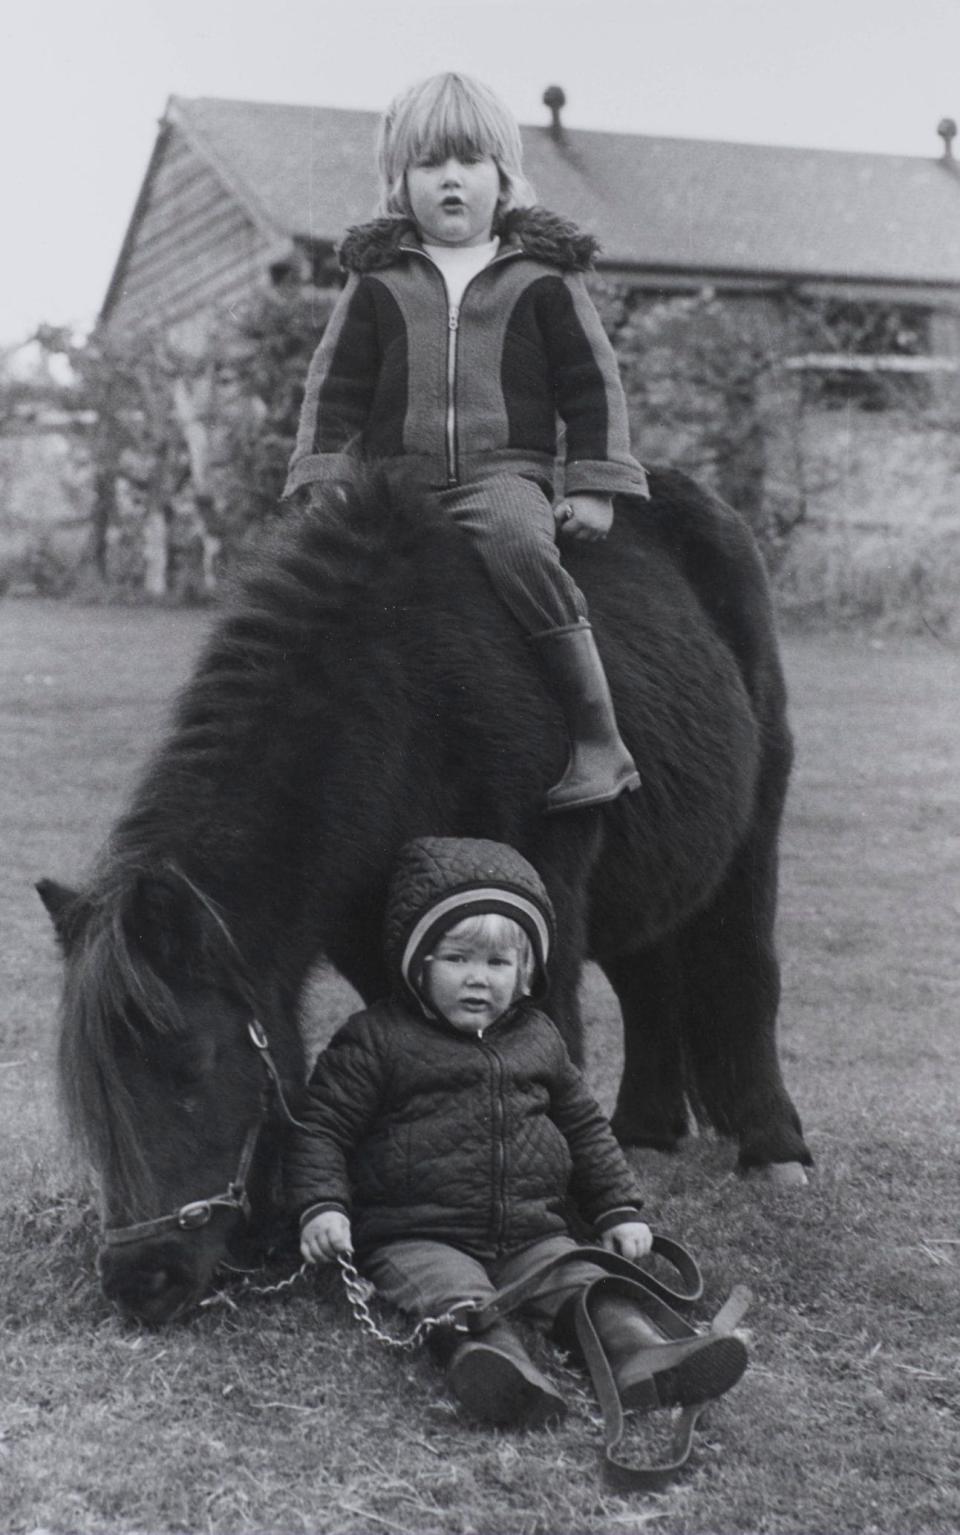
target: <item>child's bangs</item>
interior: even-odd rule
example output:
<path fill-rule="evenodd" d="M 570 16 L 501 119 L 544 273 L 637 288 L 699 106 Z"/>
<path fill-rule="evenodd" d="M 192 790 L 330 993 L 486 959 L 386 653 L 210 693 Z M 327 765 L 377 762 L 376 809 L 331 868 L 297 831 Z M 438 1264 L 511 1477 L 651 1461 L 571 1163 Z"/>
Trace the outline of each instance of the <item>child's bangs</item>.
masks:
<path fill-rule="evenodd" d="M 502 137 L 472 104 L 451 99 L 440 104 L 437 112 L 421 123 L 412 137 L 410 163 L 426 161 L 444 161 L 450 157 L 462 160 L 487 156 L 501 162 L 507 157 Z"/>
<path fill-rule="evenodd" d="M 467 942 L 478 941 L 517 952 L 519 956 L 529 946 L 529 941 L 524 931 L 513 919 L 498 913 L 481 913 L 465 919 L 456 926 L 456 939 Z"/>
<path fill-rule="evenodd" d="M 428 83 L 420 96 L 410 101 L 407 127 L 409 164 L 416 161 L 489 155 L 500 163 L 511 163 L 516 157 L 512 144 L 511 126 L 495 98 L 474 82 L 448 75 Z"/>

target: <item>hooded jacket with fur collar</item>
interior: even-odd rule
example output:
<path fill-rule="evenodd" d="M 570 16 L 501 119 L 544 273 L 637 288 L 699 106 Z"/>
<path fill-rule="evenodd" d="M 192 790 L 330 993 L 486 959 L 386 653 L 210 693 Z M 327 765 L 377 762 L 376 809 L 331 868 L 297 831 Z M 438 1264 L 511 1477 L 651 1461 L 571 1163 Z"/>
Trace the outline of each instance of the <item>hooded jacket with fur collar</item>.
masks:
<path fill-rule="evenodd" d="M 593 238 L 545 209 L 530 208 L 506 214 L 498 229 L 500 245 L 492 261 L 469 282 L 458 309 L 450 309 L 443 276 L 408 219 L 383 218 L 349 230 L 339 252 L 348 279 L 309 367 L 296 445 L 284 495 L 310 483 L 345 478 L 356 455 L 399 470 L 407 483 L 434 490 L 505 473 L 524 475 L 552 488 L 557 452 L 557 413 L 565 424 L 564 490 L 647 497 L 646 474 L 631 452 L 626 406 L 616 358 L 583 281 L 598 249 Z"/>
<path fill-rule="evenodd" d="M 513 848 L 482 840 L 430 838 L 408 844 L 398 864 L 386 915 L 386 954 L 396 994 L 348 1019 L 317 1060 L 287 1151 L 287 1195 L 302 1224 L 326 1209 L 349 1214 L 355 1248 L 360 1256 L 381 1244 L 412 1238 L 441 1241 L 488 1261 L 567 1229 L 567 1200 L 598 1231 L 636 1217 L 640 1199 L 635 1179 L 606 1120 L 584 1086 L 553 1022 L 525 997 L 480 1035 L 460 1032 L 421 1003 L 412 976 L 424 946 L 476 908 L 505 911 L 531 930 L 536 954 L 549 952 L 554 915 L 539 875 Z"/>

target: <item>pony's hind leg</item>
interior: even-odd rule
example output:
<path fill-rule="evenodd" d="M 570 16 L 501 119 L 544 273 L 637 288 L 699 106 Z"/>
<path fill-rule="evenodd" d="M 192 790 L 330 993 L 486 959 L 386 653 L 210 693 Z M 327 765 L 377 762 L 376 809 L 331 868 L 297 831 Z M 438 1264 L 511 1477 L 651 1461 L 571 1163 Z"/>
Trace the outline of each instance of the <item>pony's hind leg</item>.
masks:
<path fill-rule="evenodd" d="M 601 962 L 620 1004 L 623 1026 L 624 1068 L 612 1125 L 620 1143 L 647 1146 L 664 1151 L 674 1151 L 689 1129 L 682 1054 L 682 1000 L 675 940 L 669 939 L 641 952 Z"/>
<path fill-rule="evenodd" d="M 741 1171 L 794 1164 L 801 1183 L 800 1167 L 812 1163 L 798 1115 L 782 1079 L 777 1050 L 777 1015 L 780 997 L 780 973 L 774 943 L 776 892 L 776 851 L 754 836 L 742 847 L 721 888 L 704 911 L 690 921 L 681 935 L 680 950 L 684 990 L 684 1046 L 691 1096 L 698 1116 L 738 1144 Z"/>

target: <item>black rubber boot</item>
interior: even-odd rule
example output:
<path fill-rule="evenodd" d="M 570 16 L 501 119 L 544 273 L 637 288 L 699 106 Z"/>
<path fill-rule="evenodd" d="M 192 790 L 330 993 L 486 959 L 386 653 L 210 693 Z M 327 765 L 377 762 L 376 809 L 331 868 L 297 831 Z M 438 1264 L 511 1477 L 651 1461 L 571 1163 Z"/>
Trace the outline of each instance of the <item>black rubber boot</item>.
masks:
<path fill-rule="evenodd" d="M 593 1321 L 611 1369 L 624 1408 L 654 1409 L 693 1405 L 720 1396 L 738 1382 L 747 1367 L 748 1355 L 744 1343 L 733 1335 L 708 1333 L 677 1341 L 669 1340 L 625 1297 L 614 1295 L 597 1295 L 593 1310 Z"/>
<path fill-rule="evenodd" d="M 498 1321 L 486 1331 L 457 1345 L 448 1365 L 448 1377 L 453 1393 L 471 1417 L 486 1423 L 533 1428 L 561 1421 L 566 1413 L 566 1404 L 529 1358 L 519 1337 L 507 1324 Z"/>
<path fill-rule="evenodd" d="M 641 782 L 633 759 L 619 735 L 611 695 L 590 624 L 585 622 L 546 631 L 533 637 L 549 684 L 563 711 L 570 742 L 570 758 L 561 780 L 546 793 L 545 813 L 553 813 L 607 803 L 626 790 L 637 789 Z"/>

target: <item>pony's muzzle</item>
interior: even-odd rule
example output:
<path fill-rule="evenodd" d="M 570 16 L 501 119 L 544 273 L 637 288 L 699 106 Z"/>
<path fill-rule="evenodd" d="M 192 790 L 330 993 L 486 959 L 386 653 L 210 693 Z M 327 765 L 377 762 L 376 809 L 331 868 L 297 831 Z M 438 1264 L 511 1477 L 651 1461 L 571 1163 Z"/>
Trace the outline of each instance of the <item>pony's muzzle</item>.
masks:
<path fill-rule="evenodd" d="M 207 1286 L 216 1262 L 199 1252 L 193 1252 L 175 1238 L 165 1238 L 120 1248 L 103 1247 L 99 1255 L 98 1268 L 103 1293 L 127 1317 L 150 1326 L 158 1326 L 170 1321 L 196 1303 Z"/>

